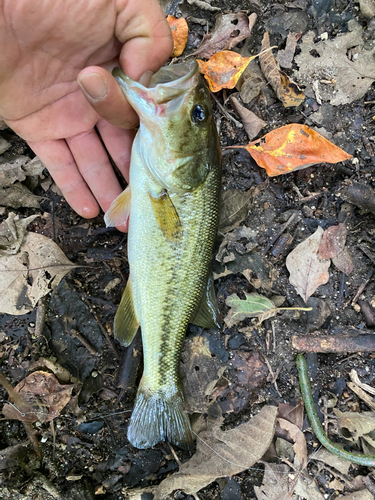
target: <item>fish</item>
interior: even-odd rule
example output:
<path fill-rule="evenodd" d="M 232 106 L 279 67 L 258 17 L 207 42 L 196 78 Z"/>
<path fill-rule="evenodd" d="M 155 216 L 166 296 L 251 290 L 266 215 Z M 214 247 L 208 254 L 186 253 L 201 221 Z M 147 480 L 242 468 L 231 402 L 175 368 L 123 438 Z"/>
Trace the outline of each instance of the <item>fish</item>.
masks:
<path fill-rule="evenodd" d="M 190 449 L 195 445 L 189 417 L 184 408 L 184 395 L 179 372 L 180 355 L 185 333 L 189 323 L 208 328 L 219 328 L 220 319 L 211 272 L 211 260 L 217 231 L 221 177 L 221 151 L 209 94 L 195 60 L 163 67 L 153 75 L 150 84 L 146 87 L 128 77 L 118 67 L 113 72 L 126 97 L 139 116 L 140 125 L 133 143 L 130 166 L 129 185 L 114 201 L 105 215 L 106 226 L 117 226 L 128 220 L 128 246 L 129 278 L 114 320 L 114 336 L 125 346 L 129 346 L 140 327 L 142 337 L 144 366 L 127 432 L 128 439 L 133 446 L 140 449 L 149 448 L 160 442 L 166 441 L 183 449 Z"/>

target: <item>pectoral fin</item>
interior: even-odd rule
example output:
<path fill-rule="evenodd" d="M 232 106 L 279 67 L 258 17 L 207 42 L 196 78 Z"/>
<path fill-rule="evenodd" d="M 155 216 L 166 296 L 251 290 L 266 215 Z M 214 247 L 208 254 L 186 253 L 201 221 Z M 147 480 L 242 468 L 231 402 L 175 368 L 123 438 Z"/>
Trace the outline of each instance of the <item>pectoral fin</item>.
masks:
<path fill-rule="evenodd" d="M 130 186 L 126 186 L 128 187 L 113 201 L 108 210 L 105 214 L 104 219 L 107 227 L 112 227 L 119 226 L 125 223 L 129 217 L 130 213 L 130 207 L 131 195 Z"/>
<path fill-rule="evenodd" d="M 160 194 L 156 195 L 149 193 L 150 200 L 155 218 L 158 224 L 168 241 L 174 241 L 180 238 L 182 234 L 182 229 L 179 217 L 175 207 L 167 191 L 163 190 Z"/>
<path fill-rule="evenodd" d="M 201 300 L 200 306 L 197 310 L 195 317 L 191 321 L 191 323 L 204 328 L 220 328 L 221 315 L 218 308 L 216 296 L 214 288 L 214 279 L 210 276 L 208 280 L 206 290 Z"/>
<path fill-rule="evenodd" d="M 139 322 L 136 316 L 133 302 L 132 289 L 130 281 L 129 279 L 125 289 L 114 320 L 114 337 L 125 346 L 129 346 L 135 336 L 139 327 Z"/>

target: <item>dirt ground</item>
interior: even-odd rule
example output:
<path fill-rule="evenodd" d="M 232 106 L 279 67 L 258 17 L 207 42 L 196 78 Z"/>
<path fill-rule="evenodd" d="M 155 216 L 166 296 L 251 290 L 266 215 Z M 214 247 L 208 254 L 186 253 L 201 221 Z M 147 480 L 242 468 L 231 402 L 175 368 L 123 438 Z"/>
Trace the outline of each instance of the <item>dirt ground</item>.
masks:
<path fill-rule="evenodd" d="M 292 338 L 310 334 L 321 336 L 375 332 L 375 282 L 372 273 L 375 261 L 375 201 L 368 211 L 360 199 L 346 196 L 348 186 L 357 183 L 375 190 L 375 86 L 371 82 L 360 98 L 337 104 L 323 85 L 320 98 L 294 60 L 291 68 L 283 70 L 305 90 L 306 98 L 299 107 L 284 107 L 267 83 L 251 101 L 242 104 L 267 123 L 257 137 L 290 123 L 309 124 L 354 158 L 336 165 L 322 164 L 270 179 L 244 149 L 223 151 L 223 188 L 249 194 L 244 214 L 237 226 L 253 230 L 253 239 L 239 237 L 228 261 L 214 259 L 215 285 L 221 314 L 225 317 L 229 309 L 226 300 L 232 294 L 258 293 L 269 298 L 282 297 L 284 307 L 306 306 L 289 279 L 285 256 L 316 231 L 344 223 L 347 229 L 346 246 L 353 259 L 353 271 L 347 275 L 331 264 L 328 282 L 318 287 L 308 303 L 314 308 L 310 313 L 286 312 L 265 320 L 260 327 L 250 317 L 230 327 L 224 322 L 220 332 L 190 326 L 182 357 L 182 373 L 194 418 L 219 419 L 223 431 L 247 422 L 266 405 L 299 405 L 300 393 Z M 51 421 L 24 424 L 18 419 L 0 418 L 0 499 L 29 500 L 67 499 L 71 500 L 153 498 L 151 491 L 141 489 L 158 485 L 192 456 L 163 443 L 148 450 L 135 450 L 125 438 L 139 375 L 140 345 L 130 353 L 112 338 L 112 322 L 128 277 L 126 235 L 105 227 L 102 214 L 89 222 L 74 214 L 45 172 L 39 177 L 28 177 L 25 182 L 35 195 L 42 196 L 39 208 L 7 208 L 0 212 L 2 221 L 14 210 L 20 217 L 39 215 L 28 226 L 29 231 L 50 237 L 76 266 L 46 298 L 45 322 L 41 335 L 38 331 L 37 310 L 23 315 L 0 314 L 0 371 L 14 388 L 27 375 L 29 367 L 42 358 L 66 368 L 74 385 L 69 404 Z M 315 461 L 312 454 L 319 444 L 305 416 L 303 426 L 309 461 L 302 474 L 288 437 L 277 435 L 265 459 L 231 477 L 220 477 L 195 494 L 200 500 L 297 499 L 343 498 L 352 491 L 353 499 L 372 498 L 375 488 L 371 468 L 355 465 L 343 473 L 334 468 L 334 464 Z M 314 43 L 346 35 L 354 20 L 361 30 L 361 46 L 373 54 L 375 18 L 367 15 L 364 5 L 350 0 L 296 0 L 291 2 L 260 0 L 214 0 L 210 3 L 223 13 L 256 12 L 257 18 L 251 36 L 235 48 L 245 54 L 259 53 L 264 32 L 269 30 L 272 45 L 283 50 L 289 32 L 301 33 L 294 57 L 303 54 L 304 35 L 313 30 Z M 367 352 L 353 353 L 341 339 L 337 353 L 306 354 L 314 399 L 324 414 L 324 402 L 333 425 L 329 427 L 332 439 L 350 445 L 348 449 L 359 449 L 339 432 L 332 408 L 344 412 L 368 412 L 371 408 L 347 387 L 351 370 L 355 368 L 361 381 L 374 387 L 375 361 L 373 344 Z M 205 33 L 213 28 L 218 10 L 211 11 L 207 3 L 174 1 L 168 4 L 168 14 L 187 18 L 190 35 L 184 56 L 196 50 Z M 213 103 L 222 147 L 249 143 L 245 129 L 222 113 L 223 105 L 235 120 L 240 120 L 227 99 L 236 89 L 218 92 Z M 26 144 L 5 127 L 0 134 L 11 146 L 0 158 L 9 162 L 21 155 L 34 156 Z M 276 484 L 282 476 L 267 468 L 268 463 L 280 465 L 290 481 L 288 490 L 269 489 L 266 471 Z M 310 482 L 305 492 L 287 493 L 298 474 Z M 169 496 L 176 500 L 195 498 L 179 490 Z M 38 440 L 39 454 L 29 442 L 30 434 Z M 1 403 L 8 401 L 8 392 L 0 386 Z M 375 76 L 375 70 L 368 66 L 369 74 L 360 75 L 361 80 Z M 330 82 L 332 67 L 319 79 Z M 311 64 L 321 56 L 310 49 Z M 336 57 L 350 57 L 351 47 Z M 223 233 L 218 237 L 217 250 L 224 237 Z M 244 247 L 252 241 L 251 253 Z M 287 443 L 283 453 L 280 442 Z"/>

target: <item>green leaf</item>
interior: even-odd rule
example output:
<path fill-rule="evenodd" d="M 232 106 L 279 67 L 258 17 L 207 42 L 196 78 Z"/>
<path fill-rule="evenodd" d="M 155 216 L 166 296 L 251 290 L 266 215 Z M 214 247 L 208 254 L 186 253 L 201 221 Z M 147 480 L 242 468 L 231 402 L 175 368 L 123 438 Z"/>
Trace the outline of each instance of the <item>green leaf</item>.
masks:
<path fill-rule="evenodd" d="M 224 321 L 230 327 L 242 320 L 251 317 L 259 317 L 260 323 L 266 319 L 274 316 L 278 310 L 274 303 L 270 299 L 255 293 L 247 294 L 245 300 L 240 299 L 236 294 L 232 294 L 227 298 L 226 303 L 231 309 Z"/>
<path fill-rule="evenodd" d="M 302 308 L 298 307 L 286 308 L 279 308 L 269 299 L 256 293 L 246 294 L 245 292 L 246 299 L 242 300 L 235 294 L 230 295 L 226 300 L 226 304 L 231 308 L 224 320 L 226 324 L 229 328 L 241 321 L 247 318 L 256 317 L 259 319 L 258 324 L 259 325 L 265 320 L 275 316 L 277 312 L 285 310 L 297 310 L 308 311 L 313 308 Z"/>

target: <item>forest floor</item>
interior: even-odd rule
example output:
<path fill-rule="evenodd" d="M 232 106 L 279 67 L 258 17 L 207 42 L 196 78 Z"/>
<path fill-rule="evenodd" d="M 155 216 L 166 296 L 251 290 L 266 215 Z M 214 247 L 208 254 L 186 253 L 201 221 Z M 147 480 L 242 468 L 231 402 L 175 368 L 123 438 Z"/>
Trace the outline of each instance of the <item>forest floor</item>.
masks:
<path fill-rule="evenodd" d="M 314 399 L 333 441 L 341 442 L 346 448 L 374 455 L 375 404 L 352 391 L 350 379 L 355 369 L 361 382 L 375 387 L 375 349 L 370 336 L 362 353 L 354 346 L 353 335 L 374 333 L 375 321 L 375 148 L 375 5 L 373 0 L 295 0 L 290 2 L 262 0 L 213 0 L 209 3 L 192 0 L 168 2 L 167 13 L 188 20 L 189 42 L 181 59 L 198 48 L 205 33 L 213 31 L 217 14 L 255 13 L 257 17 L 250 36 L 233 48 L 245 56 L 260 53 L 264 33 L 268 30 L 274 55 L 285 49 L 288 33 L 298 33 L 297 42 L 289 67 L 281 67 L 307 96 L 298 107 L 285 107 L 260 72 L 258 59 L 252 61 L 242 87 L 216 92 L 213 104 L 222 147 L 248 144 L 249 137 L 228 97 L 233 94 L 243 106 L 265 122 L 255 139 L 292 122 L 310 126 L 353 157 L 338 164 L 324 163 L 271 178 L 244 149 L 223 149 L 224 212 L 213 268 L 220 312 L 225 320 L 220 331 L 190 326 L 182 352 L 181 367 L 187 402 L 199 440 L 196 453 L 183 452 L 164 443 L 143 451 L 131 447 L 125 433 L 133 405 L 142 346 L 127 351 L 112 336 L 112 322 L 129 274 L 125 234 L 105 227 L 102 214 L 93 220 L 82 220 L 67 204 L 45 169 L 36 174 L 29 165 L 34 156 L 25 142 L 4 126 L 0 132 L 0 146 L 8 144 L 0 157 L 0 168 L 11 163 L 29 171 L 19 183 L 28 188 L 27 203 L 10 202 L 0 210 L 2 222 L 15 212 L 20 219 L 36 215 L 27 227 L 27 232 L 42 235 L 58 246 L 48 250 L 66 271 L 76 264 L 56 288 L 52 285 L 59 271 L 46 272 L 44 278 L 51 291 L 25 314 L 18 314 L 26 304 L 22 286 L 17 296 L 17 314 L 0 314 L 0 370 L 13 389 L 32 372 L 36 383 L 50 386 L 52 402 L 38 407 L 39 418 L 28 420 L 4 387 L 0 387 L 4 416 L 0 421 L 0 499 L 29 500 L 81 500 L 167 497 L 173 499 L 277 500 L 372 499 L 375 492 L 375 482 L 370 469 L 323 452 L 303 411 L 296 364 L 297 351 L 306 351 L 311 337 L 318 340 L 306 357 Z M 338 227 L 344 232 L 345 263 L 333 260 L 323 284 L 314 287 L 312 276 L 296 278 L 314 288 L 307 301 L 312 311 L 281 311 L 260 323 L 250 317 L 237 322 L 230 318 L 228 297 L 256 293 L 286 307 L 307 307 L 295 282 L 291 285 L 286 257 L 311 235 Z M 256 443 L 257 428 L 251 424 L 261 410 L 264 414 L 264 442 Z M 335 344 L 336 353 L 326 352 L 329 343 Z M 29 240 L 29 252 L 41 242 Z M 276 414 L 272 408 L 278 407 L 278 425 L 274 428 Z M 15 405 L 4 410 L 9 398 Z M 26 227 L 16 226 L 24 236 Z"/>

